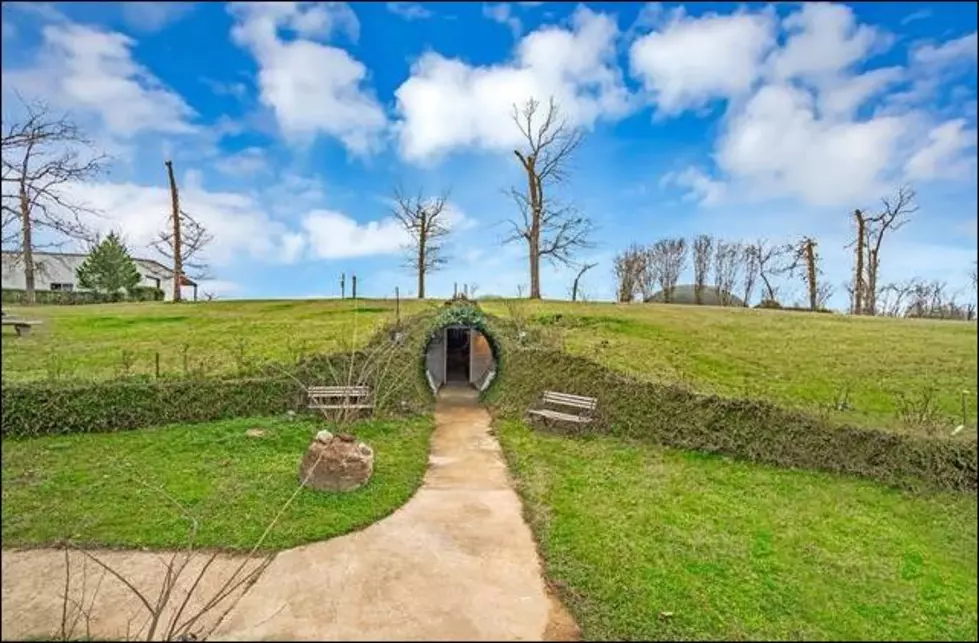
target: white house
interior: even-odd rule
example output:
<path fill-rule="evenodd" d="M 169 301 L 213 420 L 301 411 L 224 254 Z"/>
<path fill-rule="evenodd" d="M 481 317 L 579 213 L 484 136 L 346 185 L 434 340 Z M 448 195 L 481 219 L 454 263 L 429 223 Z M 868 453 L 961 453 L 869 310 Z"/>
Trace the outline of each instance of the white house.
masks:
<path fill-rule="evenodd" d="M 86 258 L 86 254 L 68 253 L 34 252 L 35 276 L 35 289 L 39 291 L 77 291 L 86 290 L 78 286 L 76 272 Z M 172 271 L 153 259 L 133 258 L 142 278 L 140 286 L 161 288 L 166 301 L 172 300 L 173 292 Z M 22 259 L 18 254 L 3 251 L 0 263 L 2 270 L 2 288 L 22 290 L 26 288 Z M 197 284 L 185 276 L 182 280 L 182 286 L 192 287 L 195 301 L 197 293 Z"/>

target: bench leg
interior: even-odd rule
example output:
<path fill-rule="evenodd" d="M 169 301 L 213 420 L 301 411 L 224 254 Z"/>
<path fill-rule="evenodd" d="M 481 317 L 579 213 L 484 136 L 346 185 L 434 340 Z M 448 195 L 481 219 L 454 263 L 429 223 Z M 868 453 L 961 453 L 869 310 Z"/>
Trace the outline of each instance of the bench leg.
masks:
<path fill-rule="evenodd" d="M 18 337 L 24 336 L 28 335 L 30 330 L 30 326 L 15 326 L 15 330 Z"/>

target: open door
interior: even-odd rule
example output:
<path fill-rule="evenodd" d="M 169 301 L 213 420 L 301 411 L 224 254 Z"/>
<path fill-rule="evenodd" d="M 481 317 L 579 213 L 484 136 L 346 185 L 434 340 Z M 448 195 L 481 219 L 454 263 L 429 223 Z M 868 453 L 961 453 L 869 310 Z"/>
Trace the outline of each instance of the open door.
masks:
<path fill-rule="evenodd" d="M 430 385 L 435 393 L 445 384 L 446 375 L 446 367 L 445 332 L 441 332 L 433 339 L 429 345 L 426 356 L 426 362 Z"/>
<path fill-rule="evenodd" d="M 487 339 L 482 333 L 475 329 L 470 329 L 470 373 L 469 382 L 474 385 L 479 389 L 481 389 L 490 369 L 492 368 L 493 362 L 493 357 L 492 350 Z"/>

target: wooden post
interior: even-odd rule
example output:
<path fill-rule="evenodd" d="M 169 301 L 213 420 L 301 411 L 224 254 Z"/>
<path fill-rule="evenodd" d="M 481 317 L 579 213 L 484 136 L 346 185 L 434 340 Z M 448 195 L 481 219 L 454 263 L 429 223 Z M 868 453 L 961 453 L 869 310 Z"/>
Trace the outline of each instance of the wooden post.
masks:
<path fill-rule="evenodd" d="M 157 350 L 155 353 L 155 376 L 158 380 L 160 376 L 160 354 Z"/>
<path fill-rule="evenodd" d="M 345 277 L 345 273 L 342 273 L 340 282 L 341 288 L 341 299 L 345 299 L 345 287 L 346 283 Z"/>
<path fill-rule="evenodd" d="M 455 281 L 453 285 L 453 298 L 457 297 L 458 293 L 458 285 Z"/>
<path fill-rule="evenodd" d="M 354 273 L 354 275 L 352 275 L 352 299 L 356 299 L 357 297 L 357 277 Z"/>
<path fill-rule="evenodd" d="M 399 287 L 396 287 L 396 317 L 397 327 L 400 328 L 400 300 Z"/>

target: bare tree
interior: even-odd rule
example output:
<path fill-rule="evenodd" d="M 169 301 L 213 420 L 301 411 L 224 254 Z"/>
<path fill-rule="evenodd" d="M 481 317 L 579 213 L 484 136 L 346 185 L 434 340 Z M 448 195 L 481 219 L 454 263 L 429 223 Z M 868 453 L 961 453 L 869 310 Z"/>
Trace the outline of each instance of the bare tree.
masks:
<path fill-rule="evenodd" d="M 974 260 L 973 266 L 969 274 L 972 286 L 973 292 L 977 291 L 977 262 L 978 261 Z"/>
<path fill-rule="evenodd" d="M 790 272 L 801 275 L 808 291 L 809 306 L 810 310 L 815 311 L 819 308 L 819 285 L 818 280 L 821 273 L 818 254 L 816 250 L 817 242 L 810 237 L 804 237 L 797 245 L 793 262 L 790 267 Z"/>
<path fill-rule="evenodd" d="M 774 282 L 774 278 L 784 274 L 789 268 L 788 260 L 792 252 L 792 247 L 787 244 L 772 244 L 764 239 L 759 239 L 754 243 L 758 265 L 758 276 L 761 280 L 764 288 L 763 299 L 774 301 L 778 301 L 778 289 Z"/>
<path fill-rule="evenodd" d="M 733 290 L 738 280 L 740 269 L 740 258 L 743 253 L 741 244 L 719 240 L 716 245 L 716 250 L 714 256 L 714 285 L 722 306 L 731 306 Z"/>
<path fill-rule="evenodd" d="M 647 265 L 651 270 L 651 275 L 659 285 L 664 303 L 672 303 L 675 288 L 686 262 L 687 248 L 685 239 L 681 238 L 660 240 L 654 243 L 647 251 Z"/>
<path fill-rule="evenodd" d="M 830 281 L 820 281 L 816 288 L 816 307 L 814 310 L 826 309 L 829 300 L 835 292 L 835 288 Z"/>
<path fill-rule="evenodd" d="M 629 248 L 618 254 L 614 261 L 614 272 L 617 282 L 617 301 L 623 303 L 633 301 L 636 295 L 641 289 L 641 283 L 646 270 L 646 254 L 642 248 L 636 244 L 632 244 Z"/>
<path fill-rule="evenodd" d="M 405 247 L 407 258 L 405 266 L 414 271 L 418 279 L 418 299 L 425 299 L 425 279 L 428 274 L 437 270 L 447 262 L 444 252 L 444 239 L 448 236 L 450 231 L 445 218 L 445 208 L 449 193 L 444 193 L 434 198 L 425 198 L 420 191 L 416 197 L 407 197 L 398 187 L 394 193 L 395 207 L 392 214 L 411 238 L 411 245 Z"/>
<path fill-rule="evenodd" d="M 576 251 L 589 245 L 587 237 L 591 230 L 591 223 L 572 206 L 559 203 L 550 193 L 549 189 L 567 179 L 569 161 L 583 138 L 582 131 L 569 125 L 561 116 L 559 107 L 552 96 L 544 114 L 539 113 L 540 103 L 531 97 L 520 110 L 514 104 L 512 118 L 526 142 L 525 151 L 513 150 L 527 177 L 526 193 L 511 187 L 510 192 L 520 211 L 520 219 L 508 221 L 513 229 L 506 242 L 525 240 L 528 247 L 530 274 L 530 299 L 540 299 L 540 261 L 542 257 L 552 262 L 570 264 Z"/>
<path fill-rule="evenodd" d="M 598 265 L 597 263 L 586 263 L 581 265 L 572 285 L 571 294 L 571 302 L 577 302 L 579 291 L 579 283 L 584 273 Z"/>
<path fill-rule="evenodd" d="M 713 246 L 714 242 L 712 237 L 702 233 L 695 238 L 693 245 L 694 284 L 695 300 L 697 305 L 703 304 L 703 292 L 708 276 L 712 259 Z"/>
<path fill-rule="evenodd" d="M 851 293 L 851 314 L 863 315 L 864 298 L 866 291 L 866 267 L 865 263 L 866 247 L 866 226 L 867 222 L 865 214 L 860 209 L 856 209 L 853 214 L 856 225 L 856 232 L 854 241 L 850 245 L 855 247 L 855 265 L 853 283 L 850 289 Z"/>
<path fill-rule="evenodd" d="M 753 295 L 754 288 L 759 275 L 759 247 L 754 244 L 749 243 L 742 246 L 740 256 L 742 267 L 743 303 L 746 307 L 750 306 L 750 302 Z"/>
<path fill-rule="evenodd" d="M 915 192 L 910 186 L 900 186 L 895 196 L 882 198 L 883 208 L 877 215 L 865 217 L 864 228 L 865 239 L 862 243 L 866 256 L 863 262 L 866 275 L 864 282 L 865 289 L 861 298 L 861 314 L 876 315 L 876 301 L 878 293 L 878 280 L 880 264 L 880 251 L 887 232 L 897 230 L 907 223 L 918 208 L 915 204 Z"/>
<path fill-rule="evenodd" d="M 150 244 L 171 263 L 173 282 L 173 302 L 181 301 L 181 288 L 188 273 L 188 269 L 194 271 L 194 276 L 199 279 L 205 277 L 207 266 L 199 260 L 200 253 L 214 238 L 195 218 L 180 207 L 178 187 L 175 179 L 172 162 L 168 159 L 165 163 L 167 171 L 171 195 L 171 212 L 168 218 L 168 229 L 158 232 L 158 238 Z"/>
<path fill-rule="evenodd" d="M 65 239 L 91 240 L 90 232 L 81 217 L 96 214 L 94 210 L 72 200 L 66 190 L 71 184 L 95 178 L 102 173 L 107 157 L 93 152 L 82 158 L 81 149 L 92 150 L 92 143 L 67 115 L 55 116 L 43 102 L 28 103 L 20 100 L 26 114 L 21 122 L 0 125 L 2 156 L 2 242 L 5 250 L 14 253 L 15 259 L 23 264 L 27 304 L 36 303 L 34 251 L 41 248 L 60 245 Z M 42 242 L 43 231 L 53 232 L 55 238 Z"/>

